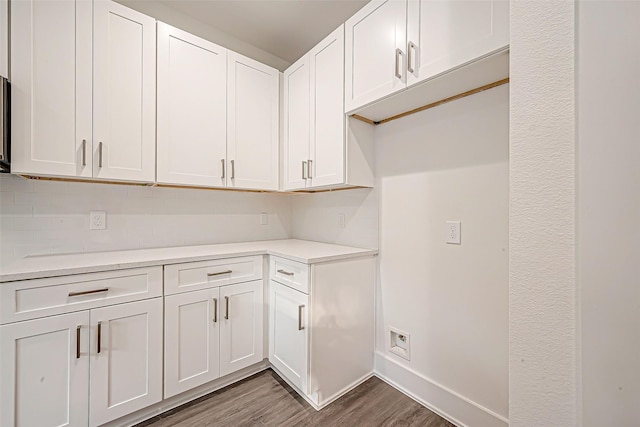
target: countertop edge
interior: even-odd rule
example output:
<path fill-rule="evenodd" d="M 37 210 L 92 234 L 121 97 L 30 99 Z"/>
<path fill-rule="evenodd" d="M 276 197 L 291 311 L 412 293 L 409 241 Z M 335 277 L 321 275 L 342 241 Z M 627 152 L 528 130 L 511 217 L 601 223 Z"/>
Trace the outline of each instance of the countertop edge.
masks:
<path fill-rule="evenodd" d="M 368 256 L 374 256 L 378 254 L 378 249 L 357 248 L 331 244 L 336 247 L 343 247 L 346 252 L 322 256 L 302 257 L 280 248 L 268 248 L 272 242 L 265 242 L 264 248 L 260 249 L 235 250 L 216 252 L 213 248 L 211 254 L 189 256 L 163 257 L 141 261 L 105 263 L 55 269 L 48 269 L 0 274 L 0 284 L 10 282 L 91 273 L 158 266 L 229 258 L 245 256 L 264 255 L 272 255 L 307 264 L 314 264 Z M 311 245 L 315 244 L 326 245 L 325 243 L 309 241 L 303 241 Z M 259 246 L 259 241 L 246 243 Z M 290 239 L 294 241 L 301 242 L 298 240 Z"/>

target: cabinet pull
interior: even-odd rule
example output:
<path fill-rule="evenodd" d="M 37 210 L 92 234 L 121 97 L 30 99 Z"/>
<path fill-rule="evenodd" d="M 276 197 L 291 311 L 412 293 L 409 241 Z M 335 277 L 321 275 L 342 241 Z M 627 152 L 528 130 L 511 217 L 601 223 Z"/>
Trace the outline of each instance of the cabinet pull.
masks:
<path fill-rule="evenodd" d="M 306 161 L 302 161 L 302 179 L 307 179 L 306 173 L 307 171 L 307 163 Z"/>
<path fill-rule="evenodd" d="M 226 305 L 225 314 L 225 320 L 228 320 L 229 318 L 229 297 L 227 296 L 225 296 L 225 307 Z"/>
<path fill-rule="evenodd" d="M 107 292 L 109 291 L 109 288 L 102 288 L 100 289 L 91 290 L 87 291 L 69 292 L 68 296 L 71 297 L 86 295 L 98 293 Z"/>
<path fill-rule="evenodd" d="M 217 298 L 213 298 L 214 308 L 214 315 L 213 322 L 216 323 L 217 323 L 217 304 L 218 301 Z"/>
<path fill-rule="evenodd" d="M 100 354 L 101 350 L 101 336 L 102 322 L 98 322 L 97 329 L 97 354 Z"/>
<path fill-rule="evenodd" d="M 231 179 L 235 179 L 235 160 L 231 160 Z"/>
<path fill-rule="evenodd" d="M 308 170 L 307 175 L 309 179 L 312 179 L 312 160 L 308 160 L 307 167 Z"/>
<path fill-rule="evenodd" d="M 80 358 L 80 354 L 81 342 L 80 343 L 81 337 L 81 326 L 77 326 L 76 333 L 76 359 L 78 359 Z"/>
<path fill-rule="evenodd" d="M 298 310 L 298 330 L 303 330 L 304 328 L 304 326 L 302 324 L 302 311 L 305 306 L 306 305 L 299 305 Z"/>
<path fill-rule="evenodd" d="M 222 170 L 221 179 L 224 179 L 225 177 L 225 159 L 221 159 Z"/>
<path fill-rule="evenodd" d="M 290 276 L 293 276 L 294 274 L 293 272 L 289 272 L 282 269 L 278 269 L 277 272 L 283 274 Z"/>
<path fill-rule="evenodd" d="M 98 148 L 99 154 L 99 167 L 102 168 L 103 166 L 103 143 L 101 142 L 99 142 L 99 150 Z"/>
<path fill-rule="evenodd" d="M 403 53 L 401 49 L 400 48 L 396 48 L 395 67 L 395 75 L 398 79 L 402 79 L 402 74 L 400 70 L 400 59 Z"/>
<path fill-rule="evenodd" d="M 414 73 L 415 72 L 415 68 L 413 66 L 413 60 L 414 55 L 412 55 L 412 51 L 417 53 L 416 49 L 416 45 L 412 42 L 410 40 L 408 44 L 407 59 L 407 68 L 410 73 Z"/>
<path fill-rule="evenodd" d="M 82 142 L 82 166 L 86 166 L 86 139 L 83 139 Z"/>
<path fill-rule="evenodd" d="M 221 275 L 228 274 L 232 273 L 232 270 L 227 270 L 225 271 L 213 273 L 207 273 L 208 278 L 209 277 Z"/>

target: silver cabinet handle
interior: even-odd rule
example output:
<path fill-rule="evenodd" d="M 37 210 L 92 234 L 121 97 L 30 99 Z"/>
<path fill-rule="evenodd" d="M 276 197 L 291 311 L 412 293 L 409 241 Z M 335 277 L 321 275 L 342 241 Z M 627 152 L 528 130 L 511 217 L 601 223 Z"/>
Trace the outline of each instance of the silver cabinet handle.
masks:
<path fill-rule="evenodd" d="M 231 160 L 231 179 L 235 179 L 235 160 Z"/>
<path fill-rule="evenodd" d="M 81 326 L 79 325 L 76 330 L 76 359 L 78 359 L 80 358 L 80 354 L 81 342 L 80 343 L 81 337 Z"/>
<path fill-rule="evenodd" d="M 99 167 L 102 168 L 103 166 L 103 143 L 101 142 L 99 142 Z"/>
<path fill-rule="evenodd" d="M 86 139 L 83 139 L 82 142 L 82 166 L 86 166 Z"/>
<path fill-rule="evenodd" d="M 306 161 L 302 161 L 302 179 L 307 179 L 306 173 L 307 171 L 307 163 Z"/>
<path fill-rule="evenodd" d="M 403 53 L 401 49 L 400 48 L 396 48 L 395 67 L 395 75 L 398 79 L 402 79 L 402 74 L 400 70 L 400 59 Z"/>
<path fill-rule="evenodd" d="M 306 305 L 299 305 L 298 310 L 298 330 L 303 330 L 304 328 L 304 326 L 302 324 L 302 311 L 305 306 Z"/>
<path fill-rule="evenodd" d="M 98 322 L 97 329 L 97 353 L 98 355 L 101 351 L 101 336 L 102 322 Z"/>
<path fill-rule="evenodd" d="M 308 171 L 307 175 L 309 179 L 312 179 L 312 160 L 308 160 L 307 167 L 308 165 Z"/>
<path fill-rule="evenodd" d="M 407 68 L 410 73 L 414 73 L 416 71 L 415 70 L 412 64 L 414 59 L 413 58 L 412 51 L 416 53 L 416 46 L 413 42 L 409 41 L 408 45 L 407 58 Z"/>
<path fill-rule="evenodd" d="M 73 292 L 69 292 L 68 296 L 71 297 L 86 295 L 98 293 L 107 292 L 109 291 L 109 288 L 100 288 L 102 289 L 98 289 L 86 291 Z"/>
<path fill-rule="evenodd" d="M 224 179 L 225 177 L 225 159 L 221 159 L 222 170 L 221 179 Z"/>
<path fill-rule="evenodd" d="M 225 296 L 225 320 L 228 320 L 229 318 L 229 297 L 227 296 Z"/>
<path fill-rule="evenodd" d="M 218 302 L 217 298 L 213 298 L 214 308 L 214 315 L 213 322 L 216 323 L 218 319 L 217 316 L 217 302 Z"/>
<path fill-rule="evenodd" d="M 227 270 L 225 271 L 213 273 L 207 273 L 207 276 L 210 277 L 217 276 L 221 275 L 228 274 L 232 273 L 232 270 Z"/>
<path fill-rule="evenodd" d="M 283 274 L 290 276 L 293 276 L 294 274 L 293 272 L 289 272 L 282 269 L 278 269 L 277 272 Z"/>

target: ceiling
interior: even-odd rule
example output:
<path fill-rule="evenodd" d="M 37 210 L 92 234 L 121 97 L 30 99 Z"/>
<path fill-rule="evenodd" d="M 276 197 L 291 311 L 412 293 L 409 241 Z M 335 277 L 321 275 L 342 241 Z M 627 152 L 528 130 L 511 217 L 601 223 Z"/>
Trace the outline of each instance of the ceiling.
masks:
<path fill-rule="evenodd" d="M 290 63 L 298 59 L 358 10 L 370 0 L 156 0 L 166 6 L 228 34 L 244 42 L 259 48 Z"/>

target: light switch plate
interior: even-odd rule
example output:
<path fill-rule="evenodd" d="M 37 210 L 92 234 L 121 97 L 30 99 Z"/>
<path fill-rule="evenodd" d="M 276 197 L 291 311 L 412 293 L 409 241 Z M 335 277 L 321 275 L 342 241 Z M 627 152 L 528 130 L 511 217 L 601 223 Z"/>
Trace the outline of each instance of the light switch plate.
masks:
<path fill-rule="evenodd" d="M 260 215 L 260 224 L 263 225 L 268 225 L 268 213 L 262 212 Z"/>
<path fill-rule="evenodd" d="M 446 238 L 445 240 L 447 244 L 456 244 L 461 245 L 461 221 L 446 221 Z"/>

